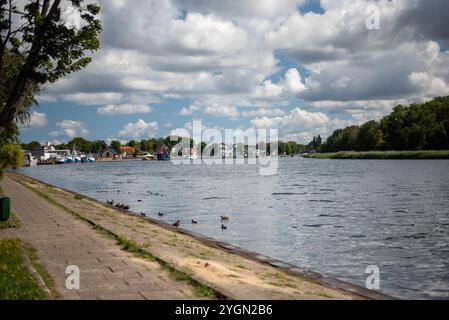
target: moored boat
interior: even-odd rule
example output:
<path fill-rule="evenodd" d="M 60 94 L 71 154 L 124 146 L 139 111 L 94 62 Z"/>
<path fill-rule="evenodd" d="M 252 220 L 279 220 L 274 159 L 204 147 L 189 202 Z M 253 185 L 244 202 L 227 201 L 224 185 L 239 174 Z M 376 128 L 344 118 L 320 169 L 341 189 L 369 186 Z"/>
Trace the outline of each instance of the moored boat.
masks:
<path fill-rule="evenodd" d="M 161 161 L 169 161 L 171 160 L 170 155 L 166 154 L 158 154 L 157 157 L 158 160 Z"/>
<path fill-rule="evenodd" d="M 60 157 L 56 157 L 55 159 L 55 163 L 58 164 L 65 164 L 66 162 L 66 158 Z"/>

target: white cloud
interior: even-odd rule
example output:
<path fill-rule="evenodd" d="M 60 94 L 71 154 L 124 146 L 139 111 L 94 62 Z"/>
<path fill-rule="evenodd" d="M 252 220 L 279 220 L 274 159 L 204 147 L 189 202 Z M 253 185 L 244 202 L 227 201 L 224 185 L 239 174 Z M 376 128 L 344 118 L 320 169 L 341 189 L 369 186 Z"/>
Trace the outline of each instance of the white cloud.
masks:
<path fill-rule="evenodd" d="M 307 90 L 306 84 L 303 84 L 301 76 L 296 68 L 289 68 L 285 74 L 283 79 L 278 83 L 274 83 L 270 80 L 266 80 L 260 85 L 255 88 L 255 98 L 260 99 L 265 99 L 274 101 L 279 100 L 287 100 L 292 99 L 295 95 Z"/>
<path fill-rule="evenodd" d="M 285 111 L 281 109 L 277 108 L 269 109 L 271 108 L 258 108 L 260 109 L 249 111 L 247 111 L 241 112 L 241 115 L 245 117 L 253 117 L 251 118 L 258 117 L 266 117 L 281 116 L 285 115 Z"/>
<path fill-rule="evenodd" d="M 332 119 L 326 114 L 321 112 L 312 112 L 304 110 L 300 108 L 294 108 L 290 113 L 283 116 L 273 117 L 261 117 L 251 120 L 252 124 L 257 128 L 274 129 L 278 129 L 280 138 L 286 140 L 295 140 L 304 143 L 308 143 L 315 136 L 319 134 L 324 138 L 325 138 L 336 129 L 356 124 L 361 124 L 364 120 L 355 118 L 354 119 L 344 120 L 336 118 Z"/>
<path fill-rule="evenodd" d="M 289 57 L 305 67 L 311 72 L 306 82 L 307 89 L 299 93 L 299 97 L 309 101 L 336 100 L 342 101 L 357 100 L 409 99 L 417 97 L 430 97 L 447 93 L 447 85 L 449 78 L 449 53 L 442 51 L 438 42 L 448 45 L 449 35 L 440 31 L 449 27 L 440 10 L 449 9 L 448 1 L 434 0 L 430 6 L 427 1 L 419 0 L 376 1 L 376 5 L 380 9 L 381 25 L 382 30 L 369 31 L 365 26 L 366 9 L 374 1 L 366 0 L 322 0 L 321 5 L 325 10 L 324 14 L 309 13 L 304 15 L 294 11 L 273 30 L 267 31 L 267 40 L 276 48 L 284 48 Z M 429 81 L 426 85 L 416 83 L 424 80 L 423 75 Z M 433 23 L 428 23 L 430 16 Z"/>
<path fill-rule="evenodd" d="M 372 100 L 337 101 L 327 100 L 312 102 L 308 103 L 308 106 L 313 108 L 320 109 L 323 111 L 335 113 L 352 115 L 353 118 L 361 119 L 362 118 L 369 120 L 378 119 L 390 112 L 393 107 L 400 104 L 407 105 L 413 102 L 423 102 L 427 100 L 415 98 L 414 99 Z"/>
<path fill-rule="evenodd" d="M 41 113 L 34 111 L 30 114 L 31 118 L 30 121 L 29 128 L 34 128 L 43 127 L 47 125 L 47 117 L 45 113 Z"/>
<path fill-rule="evenodd" d="M 79 121 L 69 120 L 63 120 L 63 121 L 56 123 L 57 130 L 50 132 L 50 136 L 55 137 L 65 136 L 69 138 L 82 137 L 86 137 L 89 135 L 89 131 L 85 126 L 85 124 Z"/>
<path fill-rule="evenodd" d="M 106 106 L 97 109 L 97 113 L 103 115 L 107 115 L 111 116 L 113 115 L 134 114 L 144 114 L 153 112 L 153 110 L 150 106 L 144 105 L 139 105 L 123 104 L 117 105 L 111 104 Z"/>
<path fill-rule="evenodd" d="M 259 128 L 270 128 L 274 129 L 277 128 L 281 128 L 289 132 L 305 130 L 310 130 L 318 126 L 322 126 L 330 122 L 329 118 L 326 114 L 319 112 L 308 112 L 303 110 L 299 108 L 294 108 L 288 115 L 276 117 L 263 117 L 252 120 L 253 125 Z"/>
<path fill-rule="evenodd" d="M 245 21 L 250 20 L 263 20 L 270 19 L 288 14 L 297 9 L 297 7 L 304 3 L 304 0 L 279 0 L 275 1 L 271 0 L 250 0 L 229 2 L 220 0 L 176 0 L 175 2 L 187 10 L 212 12 L 216 14 L 221 15 L 229 19 L 241 20 Z"/>
<path fill-rule="evenodd" d="M 449 2 L 445 0 L 415 0 L 375 1 L 381 12 L 381 30 L 370 31 L 365 27 L 366 7 L 375 0 L 320 0 L 324 13 L 300 13 L 298 7 L 306 1 L 300 0 L 273 1 L 269 0 L 225 1 L 213 0 L 150 0 L 114 1 L 100 0 L 104 30 L 101 34 L 102 50 L 94 54 L 93 61 L 87 69 L 67 77 L 48 87 L 42 101 L 56 97 L 79 104 L 105 106 L 100 111 L 116 113 L 117 108 L 108 105 L 154 105 L 153 101 L 164 102 L 168 99 L 186 99 L 191 104 L 181 109 L 178 115 L 204 114 L 234 119 L 240 115 L 251 117 L 285 117 L 289 115 L 266 113 L 276 106 L 292 105 L 303 99 L 306 107 L 318 107 L 323 113 L 330 111 L 352 115 L 354 121 L 371 116 L 379 117 L 389 112 L 395 101 L 421 101 L 437 95 L 449 94 L 449 42 L 447 13 Z M 275 53 L 282 53 L 293 67 L 282 73 L 285 67 Z M 259 113 L 238 112 L 243 107 L 263 108 Z"/>
<path fill-rule="evenodd" d="M 239 116 L 239 112 L 237 108 L 235 106 L 219 105 L 208 105 L 204 106 L 203 111 L 206 114 L 211 115 L 215 117 L 223 117 L 232 118 L 230 119 L 236 118 Z"/>
<path fill-rule="evenodd" d="M 76 103 L 83 105 L 101 105 L 118 102 L 122 99 L 123 95 L 121 93 L 113 92 L 88 93 L 79 92 L 80 93 L 68 94 L 63 96 L 63 100 Z"/>
<path fill-rule="evenodd" d="M 191 105 L 188 107 L 184 107 L 180 110 L 179 115 L 186 116 L 188 116 L 193 115 L 193 114 L 201 109 L 201 107 L 195 105 Z"/>
<path fill-rule="evenodd" d="M 147 123 L 144 120 L 140 119 L 134 123 L 129 123 L 125 125 L 118 135 L 120 138 L 131 139 L 147 139 L 154 136 L 158 129 L 158 124 L 156 121 Z"/>
<path fill-rule="evenodd" d="M 288 91 L 292 93 L 300 93 L 306 90 L 306 86 L 301 82 L 301 77 L 297 69 L 293 68 L 291 68 L 286 72 L 285 77 L 285 85 Z"/>
<path fill-rule="evenodd" d="M 442 95 L 449 94 L 449 86 L 444 79 L 439 77 L 433 76 L 426 72 L 413 72 L 409 75 L 408 79 L 411 85 L 418 90 L 423 93 L 427 93 L 435 95 Z"/>
<path fill-rule="evenodd" d="M 52 102 L 56 102 L 57 100 L 57 98 L 53 96 L 44 94 L 41 94 L 36 98 L 38 102 L 39 103 Z"/>
<path fill-rule="evenodd" d="M 221 105 L 215 98 L 205 98 L 196 100 L 193 104 L 188 107 L 182 108 L 178 115 L 186 116 L 190 116 L 198 112 L 216 117 L 224 117 L 228 118 L 233 119 L 237 118 L 240 114 L 236 106 L 228 105 L 223 102 Z"/>

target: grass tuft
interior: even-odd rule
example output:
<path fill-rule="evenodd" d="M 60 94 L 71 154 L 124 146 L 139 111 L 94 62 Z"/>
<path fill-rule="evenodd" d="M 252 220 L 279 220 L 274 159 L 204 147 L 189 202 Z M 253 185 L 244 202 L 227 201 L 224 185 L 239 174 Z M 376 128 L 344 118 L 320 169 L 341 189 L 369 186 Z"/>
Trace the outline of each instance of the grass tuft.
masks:
<path fill-rule="evenodd" d="M 45 293 L 36 280 L 32 275 L 25 265 L 23 260 L 20 240 L 14 239 L 5 239 L 0 241 L 0 300 L 42 300 L 47 298 Z"/>

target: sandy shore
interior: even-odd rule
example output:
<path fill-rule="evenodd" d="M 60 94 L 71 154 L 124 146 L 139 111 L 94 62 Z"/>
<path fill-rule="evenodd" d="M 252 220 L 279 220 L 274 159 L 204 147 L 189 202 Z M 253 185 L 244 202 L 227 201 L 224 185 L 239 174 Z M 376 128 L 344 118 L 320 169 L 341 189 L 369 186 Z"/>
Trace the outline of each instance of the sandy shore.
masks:
<path fill-rule="evenodd" d="M 210 287 L 229 299 L 386 299 L 390 297 L 340 281 L 324 277 L 316 273 L 306 270 L 223 243 L 153 220 L 122 211 L 92 199 L 15 174 L 7 174 L 8 178 L 38 195 L 42 201 L 64 210 L 68 219 L 77 219 L 93 226 L 92 233 L 99 231 L 121 239 L 139 248 L 139 252 L 144 252 L 158 261 L 186 274 L 196 281 Z M 21 212 L 16 212 L 20 219 Z"/>

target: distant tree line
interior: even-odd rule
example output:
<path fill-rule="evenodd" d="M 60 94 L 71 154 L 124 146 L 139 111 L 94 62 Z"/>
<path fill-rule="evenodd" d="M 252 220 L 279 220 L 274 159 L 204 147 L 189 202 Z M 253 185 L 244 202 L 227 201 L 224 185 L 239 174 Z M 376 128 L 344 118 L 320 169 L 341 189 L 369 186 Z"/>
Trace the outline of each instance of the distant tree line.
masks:
<path fill-rule="evenodd" d="M 300 144 L 294 141 L 279 141 L 278 144 L 278 151 L 280 155 L 293 155 L 301 153 L 309 149 L 307 145 Z"/>
<path fill-rule="evenodd" d="M 404 150 L 416 151 L 421 150 L 445 150 L 449 149 L 449 141 L 448 137 L 449 129 L 449 97 L 437 97 L 431 101 L 420 104 L 412 104 L 409 106 L 398 105 L 390 115 L 386 116 L 379 121 L 369 121 L 360 126 L 351 126 L 334 131 L 328 138 L 326 142 L 321 146 L 321 151 L 326 152 L 351 151 Z"/>
<path fill-rule="evenodd" d="M 109 145 L 106 141 L 100 140 L 91 141 L 81 137 L 77 137 L 64 144 L 55 145 L 55 148 L 59 150 L 69 149 L 70 150 L 74 149 L 83 153 L 102 153 L 109 149 L 112 149 L 119 152 L 121 146 L 129 146 L 135 149 L 135 156 L 140 155 L 145 152 L 153 153 L 156 147 L 161 144 L 165 144 L 170 149 L 182 139 L 171 141 L 170 137 L 162 138 L 156 138 L 137 140 L 132 140 L 124 144 L 116 140 L 111 141 Z M 33 141 L 29 143 L 22 143 L 20 147 L 24 150 L 31 150 L 42 147 L 40 143 L 36 141 Z M 191 145 L 194 143 L 191 140 Z"/>
<path fill-rule="evenodd" d="M 294 141 L 278 141 L 278 151 L 280 155 L 293 155 L 312 151 L 323 152 L 358 151 L 407 150 L 411 151 L 428 150 L 449 150 L 449 97 L 437 97 L 431 101 L 421 104 L 412 104 L 408 106 L 398 105 L 390 115 L 386 116 L 379 121 L 369 121 L 360 126 L 352 126 L 336 130 L 328 137 L 325 143 L 319 134 L 308 145 L 300 144 Z M 122 145 L 120 141 L 112 141 L 109 145 L 103 140 L 90 141 L 83 138 L 77 137 L 65 144 L 57 145 L 56 149 L 74 149 L 86 153 L 101 153 L 110 148 L 118 151 Z M 170 149 L 182 139 L 172 142 L 169 136 L 164 138 L 154 138 L 139 140 L 132 140 L 124 144 L 135 149 L 135 155 L 139 155 L 145 152 L 153 153 L 158 145 L 165 144 Z M 40 142 L 33 141 L 27 144 L 21 144 L 22 149 L 29 150 L 40 147 Z M 201 152 L 207 145 L 203 141 L 201 145 Z M 266 152 L 270 153 L 270 147 L 268 143 Z M 191 139 L 190 145 L 193 146 L 193 140 Z"/>

